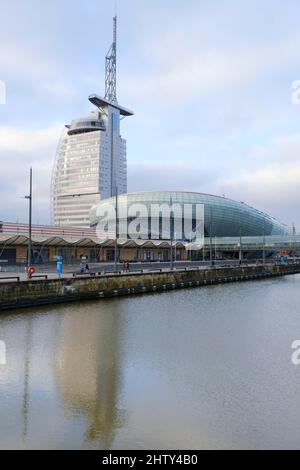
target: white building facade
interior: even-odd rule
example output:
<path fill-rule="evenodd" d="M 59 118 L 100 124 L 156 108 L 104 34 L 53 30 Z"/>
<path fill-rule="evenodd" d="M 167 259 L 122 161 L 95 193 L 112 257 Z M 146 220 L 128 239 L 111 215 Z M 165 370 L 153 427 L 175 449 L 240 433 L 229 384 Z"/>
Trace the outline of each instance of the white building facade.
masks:
<path fill-rule="evenodd" d="M 97 111 L 92 112 L 87 118 L 73 120 L 71 125 L 66 126 L 58 147 L 52 178 L 52 223 L 57 226 L 90 227 L 89 215 L 91 207 L 100 200 L 111 197 L 117 193 L 122 194 L 127 192 L 127 163 L 126 140 L 120 136 L 120 117 L 131 116 L 132 112 L 120 106 L 116 103 L 112 103 L 96 95 L 92 95 L 89 99 L 97 107 Z"/>

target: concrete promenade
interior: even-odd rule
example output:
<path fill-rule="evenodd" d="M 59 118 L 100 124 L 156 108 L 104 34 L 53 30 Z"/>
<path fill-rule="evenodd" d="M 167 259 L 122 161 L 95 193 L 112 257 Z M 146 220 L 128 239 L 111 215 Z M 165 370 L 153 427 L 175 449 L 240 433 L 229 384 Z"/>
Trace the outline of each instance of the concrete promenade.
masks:
<path fill-rule="evenodd" d="M 0 311 L 66 302 L 72 302 L 82 300 L 86 300 L 160 292 L 170 290 L 236 282 L 264 279 L 300 273 L 300 263 L 287 265 L 262 265 L 218 267 L 217 266 L 208 268 L 200 267 L 176 269 L 172 270 L 162 269 L 155 271 L 139 271 L 119 274 L 109 273 L 96 273 L 81 275 L 68 274 L 59 280 L 53 273 L 54 278 L 45 279 L 41 278 L 19 281 L 14 280 L 0 282 Z"/>
<path fill-rule="evenodd" d="M 138 262 L 129 264 L 129 273 L 156 272 L 159 270 L 166 272 L 170 271 L 170 262 Z M 27 281 L 28 279 L 25 269 L 21 270 L 16 267 L 11 267 L 4 271 L 0 271 L 0 282 L 14 282 L 18 276 L 20 281 Z M 174 261 L 173 266 L 174 271 L 184 269 L 188 270 L 199 269 L 206 269 L 210 268 L 210 261 L 206 260 L 207 261 Z M 53 280 L 59 278 L 56 272 L 55 264 L 51 266 L 36 266 L 36 272 L 32 279 L 34 281 L 41 280 L 43 276 Z M 89 263 L 89 272 L 83 275 L 93 275 L 94 273 L 111 274 L 115 273 L 115 268 L 114 263 Z M 80 275 L 79 264 L 75 265 L 64 265 L 63 274 L 59 277 L 62 279 L 69 279 L 74 277 L 74 275 Z M 239 260 L 214 260 L 213 265 L 217 267 L 230 267 L 239 266 Z M 255 266 L 262 263 L 262 260 L 254 261 L 244 260 L 241 266 Z M 123 263 L 117 263 L 117 274 L 121 275 L 126 273 L 124 269 Z M 271 264 L 275 263 L 267 263 Z"/>

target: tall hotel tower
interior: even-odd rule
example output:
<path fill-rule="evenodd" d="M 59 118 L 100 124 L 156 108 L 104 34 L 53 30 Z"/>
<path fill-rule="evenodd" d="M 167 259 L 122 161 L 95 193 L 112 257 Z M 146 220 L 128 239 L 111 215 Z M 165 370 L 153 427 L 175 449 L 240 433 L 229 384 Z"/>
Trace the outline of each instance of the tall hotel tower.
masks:
<path fill-rule="evenodd" d="M 123 117 L 134 115 L 131 111 L 118 104 L 116 94 L 116 67 L 117 45 L 117 18 L 113 17 L 114 26 L 113 43 L 106 57 L 105 98 L 92 94 L 88 100 L 97 108 L 88 117 L 74 120 L 64 131 L 59 144 L 52 177 L 52 222 L 57 226 L 90 227 L 89 212 L 92 206 L 99 200 L 127 192 L 127 170 L 126 141 L 120 136 L 120 121 Z"/>

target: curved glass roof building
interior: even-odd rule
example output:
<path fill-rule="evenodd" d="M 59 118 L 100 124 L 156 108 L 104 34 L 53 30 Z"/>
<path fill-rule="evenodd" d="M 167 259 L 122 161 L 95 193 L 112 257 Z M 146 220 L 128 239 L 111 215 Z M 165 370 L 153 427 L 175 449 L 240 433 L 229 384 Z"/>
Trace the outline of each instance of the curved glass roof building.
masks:
<path fill-rule="evenodd" d="M 204 224 L 204 237 L 238 237 L 241 235 L 245 237 L 287 235 L 291 233 L 289 227 L 279 222 L 270 216 L 242 202 L 239 202 L 223 197 L 207 194 L 191 192 L 171 191 L 153 191 L 151 192 L 142 192 L 125 194 L 118 197 L 118 209 L 119 217 L 118 221 L 122 226 L 124 215 L 123 206 L 127 206 L 128 210 L 133 209 L 132 214 L 139 205 L 145 206 L 148 212 L 148 216 L 137 214 L 142 222 L 148 226 L 148 239 L 168 239 L 168 236 L 165 237 L 161 229 L 159 234 L 156 232 L 154 238 L 150 226 L 150 221 L 151 207 L 159 205 L 175 205 L 184 210 L 184 207 L 191 207 L 190 214 L 191 219 L 195 219 L 195 208 L 198 204 L 203 206 Z M 100 219 L 99 214 L 112 214 L 109 208 L 113 207 L 115 212 L 116 198 L 110 198 L 102 201 L 91 209 L 90 216 L 91 222 L 91 226 L 96 227 Z M 192 220 L 193 231 L 195 229 L 196 221 Z M 130 216 L 126 222 L 130 224 Z M 188 238 L 183 236 L 183 242 Z M 161 213 L 160 218 L 165 217 Z"/>

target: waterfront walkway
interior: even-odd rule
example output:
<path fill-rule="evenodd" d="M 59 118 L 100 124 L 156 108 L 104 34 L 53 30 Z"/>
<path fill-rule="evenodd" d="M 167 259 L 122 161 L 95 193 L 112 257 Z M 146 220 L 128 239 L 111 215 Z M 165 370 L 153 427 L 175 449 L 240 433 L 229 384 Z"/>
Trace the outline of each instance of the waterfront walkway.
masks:
<path fill-rule="evenodd" d="M 146 262 L 142 263 L 130 263 L 128 271 L 124 270 L 123 263 L 117 263 L 117 272 L 113 263 L 93 263 L 89 264 L 90 268 L 88 272 L 80 272 L 78 265 L 74 266 L 67 265 L 64 267 L 63 274 L 59 276 L 56 271 L 54 265 L 46 267 L 40 266 L 36 266 L 36 271 L 30 280 L 34 281 L 46 279 L 51 280 L 62 279 L 87 278 L 97 276 L 119 276 L 131 274 L 156 273 L 165 273 L 172 272 L 170 262 Z M 214 260 L 212 266 L 209 261 L 174 261 L 173 266 L 173 271 L 205 270 L 210 268 L 239 267 L 239 260 Z M 0 272 L 0 282 L 13 282 L 17 281 L 22 282 L 28 281 L 28 277 L 26 272 L 11 268 L 9 270 Z M 241 266 L 262 266 L 262 260 L 255 261 L 244 260 Z M 276 264 L 273 262 L 269 262 L 265 264 L 269 266 Z"/>
<path fill-rule="evenodd" d="M 89 263 L 89 272 L 80 273 L 79 265 L 64 265 L 63 269 L 63 273 L 60 277 L 67 279 L 79 276 L 86 277 L 97 275 L 119 275 L 131 273 L 152 272 L 167 272 L 171 271 L 171 267 L 170 262 L 138 262 L 136 263 L 130 263 L 128 271 L 124 270 L 124 263 L 118 263 L 116 272 L 114 263 Z M 19 279 L 21 281 L 27 281 L 28 277 L 26 271 L 26 266 L 23 270 L 17 267 L 8 267 L 0 272 L 0 281 L 7 281 Z M 173 271 L 181 270 L 208 269 L 211 265 L 210 261 L 173 261 Z M 31 280 L 41 280 L 42 278 L 55 279 L 59 278 L 56 269 L 56 264 L 46 266 L 40 265 L 34 267 L 36 271 Z M 214 260 L 212 266 L 219 267 L 231 267 L 240 265 L 238 260 Z M 243 261 L 244 266 L 260 264 L 255 262 Z"/>
<path fill-rule="evenodd" d="M 86 274 L 69 273 L 59 280 L 54 273 L 47 273 L 47 281 L 41 274 L 32 280 L 28 280 L 20 277 L 11 278 L 11 282 L 3 277 L 0 283 L 0 311 L 12 309 L 57 303 L 79 301 L 142 294 L 163 292 L 169 290 L 197 287 L 270 278 L 275 277 L 300 273 L 300 264 L 287 264 L 277 265 L 273 264 L 261 265 L 229 266 L 218 266 L 210 267 L 200 266 L 189 268 L 184 267 L 171 269 L 145 270 L 139 270 L 127 272 L 109 273 L 100 271 Z"/>

